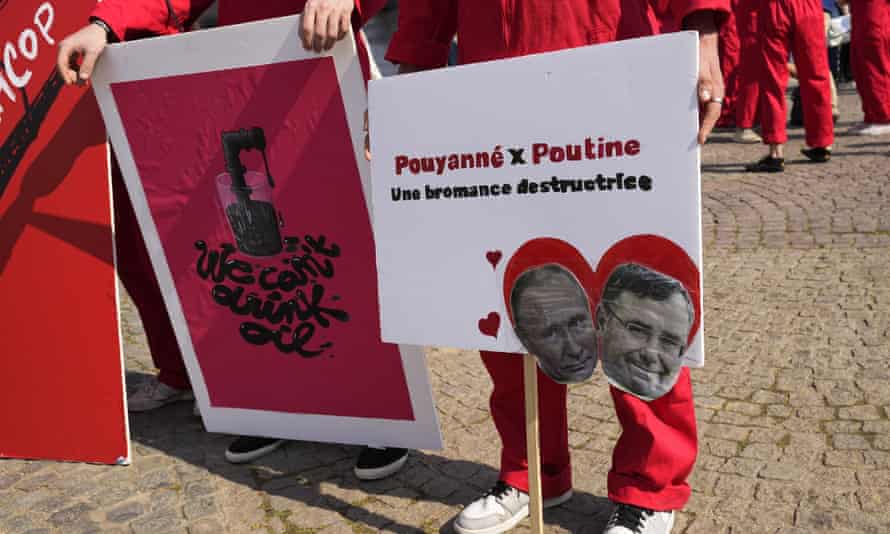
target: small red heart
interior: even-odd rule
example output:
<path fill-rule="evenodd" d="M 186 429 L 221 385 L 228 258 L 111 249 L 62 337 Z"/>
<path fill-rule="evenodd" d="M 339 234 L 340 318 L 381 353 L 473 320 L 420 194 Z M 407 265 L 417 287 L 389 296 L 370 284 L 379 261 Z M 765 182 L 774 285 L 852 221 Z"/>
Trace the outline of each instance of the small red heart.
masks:
<path fill-rule="evenodd" d="M 478 326 L 481 333 L 485 335 L 497 338 L 497 334 L 500 326 L 500 315 L 496 312 L 490 312 L 486 318 L 483 318 L 478 321 Z"/>
<path fill-rule="evenodd" d="M 494 251 L 490 251 L 486 253 L 486 258 L 493 268 L 495 268 L 502 257 L 502 253 L 499 249 Z"/>

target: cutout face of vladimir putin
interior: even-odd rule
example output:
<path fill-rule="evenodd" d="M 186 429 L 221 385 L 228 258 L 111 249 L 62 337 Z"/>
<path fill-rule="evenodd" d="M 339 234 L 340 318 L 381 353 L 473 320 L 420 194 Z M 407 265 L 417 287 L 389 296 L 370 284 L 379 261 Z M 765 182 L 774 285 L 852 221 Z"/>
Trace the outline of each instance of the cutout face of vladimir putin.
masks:
<path fill-rule="evenodd" d="M 536 357 L 538 365 L 547 376 L 559 383 L 575 383 L 584 381 L 592 375 L 597 363 L 595 330 L 586 293 L 571 272 L 556 264 L 548 264 L 527 270 L 517 278 L 511 292 L 511 306 L 516 334 L 527 350 Z"/>
<path fill-rule="evenodd" d="M 682 366 L 682 358 L 694 317 L 694 311 L 688 292 L 682 284 L 675 279 L 637 264 L 621 264 L 613 271 L 605 285 L 596 315 L 597 330 L 604 373 L 611 384 L 644 400 L 654 400 L 669 392 L 677 382 Z"/>

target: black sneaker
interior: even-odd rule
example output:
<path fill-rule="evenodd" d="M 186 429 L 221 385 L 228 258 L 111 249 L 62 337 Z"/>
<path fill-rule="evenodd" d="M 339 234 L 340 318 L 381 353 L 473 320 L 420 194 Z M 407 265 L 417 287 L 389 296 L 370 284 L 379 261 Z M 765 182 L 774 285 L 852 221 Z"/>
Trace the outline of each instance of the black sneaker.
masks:
<path fill-rule="evenodd" d="M 248 436 L 240 436 L 232 442 L 225 452 L 225 457 L 228 462 L 237 464 L 249 462 L 268 454 L 274 451 L 282 445 L 285 440 L 279 439 Z"/>
<path fill-rule="evenodd" d="M 800 152 L 810 160 L 810 161 L 820 163 L 828 162 L 831 157 L 831 149 L 823 147 L 816 147 L 812 148 L 802 148 Z"/>
<path fill-rule="evenodd" d="M 775 173 L 784 171 L 784 158 L 776 158 L 769 156 L 767 156 L 752 164 L 746 165 L 745 170 L 748 172 L 760 172 Z"/>
<path fill-rule="evenodd" d="M 378 480 L 389 476 L 399 471 L 407 461 L 408 453 L 407 449 L 397 448 L 377 448 L 368 446 L 363 448 L 359 456 L 354 469 L 356 477 L 362 480 Z"/>

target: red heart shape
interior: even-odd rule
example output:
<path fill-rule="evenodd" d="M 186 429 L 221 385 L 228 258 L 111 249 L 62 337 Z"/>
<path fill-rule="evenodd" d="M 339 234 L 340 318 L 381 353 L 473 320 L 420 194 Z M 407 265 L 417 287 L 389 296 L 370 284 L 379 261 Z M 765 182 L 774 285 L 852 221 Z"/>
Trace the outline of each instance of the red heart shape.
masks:
<path fill-rule="evenodd" d="M 493 268 L 495 268 L 502 257 L 502 252 L 499 250 L 493 250 L 495 251 L 490 251 L 486 253 L 486 258 Z"/>
<path fill-rule="evenodd" d="M 496 312 L 490 312 L 486 318 L 479 319 L 478 323 L 478 327 L 481 333 L 485 335 L 497 338 L 497 334 L 500 326 L 500 315 Z"/>
<path fill-rule="evenodd" d="M 506 266 L 504 278 L 504 297 L 509 317 L 512 322 L 512 311 L 510 307 L 510 293 L 517 277 L 529 268 L 549 263 L 559 264 L 571 271 L 588 294 L 591 313 L 595 313 L 604 285 L 615 267 L 623 263 L 636 263 L 670 276 L 680 281 L 688 291 L 695 310 L 695 318 L 687 340 L 691 342 L 701 325 L 701 307 L 700 303 L 701 287 L 699 270 L 693 261 L 679 245 L 664 237 L 648 234 L 640 234 L 627 237 L 613 244 L 601 257 L 595 269 L 590 266 L 579 251 L 567 242 L 554 238 L 537 238 L 526 242 L 513 254 Z"/>

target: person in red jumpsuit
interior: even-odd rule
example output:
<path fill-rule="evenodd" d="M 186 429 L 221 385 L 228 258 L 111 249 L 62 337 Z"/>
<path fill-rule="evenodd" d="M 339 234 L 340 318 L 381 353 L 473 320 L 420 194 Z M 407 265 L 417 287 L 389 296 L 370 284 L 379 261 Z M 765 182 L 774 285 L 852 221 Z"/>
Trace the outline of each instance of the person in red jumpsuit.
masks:
<path fill-rule="evenodd" d="M 813 162 L 827 162 L 830 158 L 834 134 L 831 100 L 831 88 L 823 10 L 821 0 L 761 0 L 758 22 L 760 31 L 762 65 L 760 83 L 760 106 L 763 142 L 769 146 L 768 154 L 756 162 L 745 167 L 748 172 L 784 172 L 784 145 L 787 140 L 786 122 L 787 114 L 786 92 L 789 75 L 788 64 L 789 52 L 793 53 L 799 81 L 804 115 L 806 146 L 801 152 Z"/>
<path fill-rule="evenodd" d="M 148 382 L 128 398 L 130 411 L 142 411 L 159 407 L 170 402 L 193 398 L 187 374 L 129 197 L 118 167 L 113 165 L 114 206 L 118 255 L 118 270 L 142 317 L 154 364 L 160 370 L 157 379 Z M 174 34 L 183 31 L 212 4 L 212 0 L 105 0 L 97 4 L 91 15 L 89 24 L 60 42 L 58 54 L 58 69 L 66 83 L 85 83 L 91 76 L 95 63 L 108 42 L 137 39 L 146 36 Z M 350 26 L 356 31 L 385 4 L 385 0 L 267 0 L 260 2 L 244 2 L 237 0 L 218 0 L 219 26 L 303 13 L 300 32 L 304 47 L 318 52 L 329 49 L 347 34 Z M 382 478 L 399 470 L 408 458 L 405 449 L 364 447 L 354 468 L 357 477 L 367 480 Z M 247 462 L 273 451 L 282 444 L 282 440 L 248 436 L 236 438 L 226 451 L 226 458 L 233 463 Z M 365 80 L 369 78 L 369 55 L 363 39 L 356 40 Z"/>
<path fill-rule="evenodd" d="M 759 86 L 761 74 L 760 39 L 757 29 L 758 7 L 760 0 L 739 0 L 734 8 L 735 20 L 740 43 L 740 58 L 737 77 L 737 88 L 735 106 L 735 117 L 736 133 L 733 140 L 740 143 L 759 143 L 763 140 L 753 129 L 758 119 L 760 92 Z"/>
<path fill-rule="evenodd" d="M 724 78 L 725 94 L 721 114 L 716 126 L 720 128 L 734 128 L 736 123 L 735 112 L 736 104 L 738 99 L 741 51 L 740 36 L 738 32 L 735 14 L 739 0 L 731 0 L 731 13 L 720 29 L 719 36 L 719 49 L 721 69 Z"/>
<path fill-rule="evenodd" d="M 864 118 L 863 122 L 852 127 L 850 133 L 861 135 L 883 135 L 890 134 L 890 0 L 850 0 L 851 28 L 851 61 L 857 89 L 860 96 Z"/>
<path fill-rule="evenodd" d="M 445 66 L 452 39 L 457 35 L 459 63 L 471 63 L 526 55 L 653 34 L 667 18 L 679 22 L 676 26 L 701 31 L 699 97 L 704 113 L 698 142 L 704 142 L 719 117 L 724 88 L 718 57 L 718 30 L 728 14 L 728 0 L 661 0 L 650 3 L 633 0 L 566 0 L 559 3 L 545 0 L 414 0 L 400 3 L 399 22 L 386 56 L 389 61 L 400 64 L 400 73 Z M 676 510 L 682 508 L 691 496 L 688 481 L 698 449 L 689 369 L 685 369 L 671 392 L 650 403 L 611 387 L 612 396 L 623 432 L 615 447 L 608 483 L 609 498 L 617 504 L 607 526 L 606 533 L 669 533 Z M 490 402 L 491 413 L 502 443 L 500 475 L 496 485 L 462 511 L 453 524 L 458 534 L 494 534 L 508 530 L 528 515 L 528 480 L 521 356 L 484 351 L 481 356 L 494 384 Z M 540 411 L 547 415 L 541 419 L 542 487 L 545 507 L 560 505 L 572 496 L 572 484 L 567 425 L 567 388 L 538 372 Z"/>

